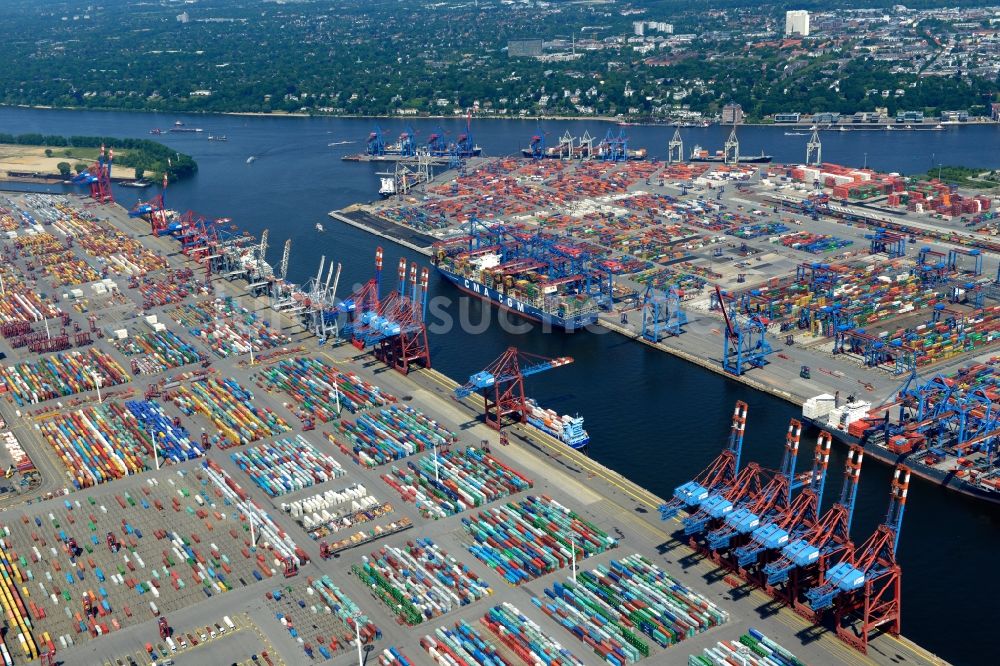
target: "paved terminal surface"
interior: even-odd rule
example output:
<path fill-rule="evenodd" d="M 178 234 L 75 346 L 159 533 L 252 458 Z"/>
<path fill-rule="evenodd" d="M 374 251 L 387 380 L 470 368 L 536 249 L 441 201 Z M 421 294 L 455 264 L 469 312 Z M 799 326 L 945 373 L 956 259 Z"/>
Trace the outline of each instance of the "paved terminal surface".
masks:
<path fill-rule="evenodd" d="M 864 656 L 785 608 L 775 607 L 762 592 L 735 587 L 726 575 L 674 537 L 677 522 L 661 523 L 656 508 L 663 501 L 581 454 L 530 428 L 514 426 L 509 447 L 498 446 L 495 432 L 478 422 L 478 401 L 453 399 L 454 382 L 431 370 L 403 377 L 349 345 L 320 346 L 294 322 L 268 310 L 265 300 L 248 297 L 245 283 L 214 280 L 208 293 L 197 294 L 203 275 L 199 267 L 183 304 L 231 295 L 286 336 L 275 350 L 258 350 L 252 365 L 248 354 L 216 355 L 167 314 L 176 311 L 177 301 L 142 309 L 213 361 L 209 369 L 192 362 L 164 372 L 134 375 L 124 386 L 105 387 L 100 404 L 95 390 L 21 407 L 0 395 L 0 412 L 37 468 L 41 483 L 5 497 L 0 522 L 9 529 L 2 547 L 19 555 L 25 588 L 47 613 L 33 622 L 36 641 L 47 630 L 58 647 L 57 661 L 67 664 L 149 664 L 147 644 L 179 664 L 264 663 L 263 654 L 275 664 L 329 663 L 350 665 L 358 661 L 350 629 L 306 589 L 325 574 L 381 631 L 365 661 L 373 665 L 382 649 L 398 645 L 415 665 L 433 663 L 419 645 L 419 637 L 462 619 L 475 626 L 492 605 L 510 601 L 586 664 L 601 663 L 594 653 L 530 602 L 570 574 L 566 568 L 513 588 L 466 549 L 471 541 L 460 522 L 469 512 L 429 520 L 380 478 L 392 465 L 366 469 L 331 445 L 323 433 L 336 431 L 335 423 L 318 423 L 307 432 L 290 397 L 262 382 L 263 373 L 283 358 L 313 357 L 359 376 L 458 433 L 454 450 L 490 441 L 493 455 L 535 482 L 533 488 L 490 506 L 532 495 L 548 495 L 618 540 L 617 547 L 580 562 L 581 570 L 638 552 L 729 613 L 729 621 L 664 650 L 651 642 L 650 664 L 684 664 L 688 655 L 755 627 L 809 664 L 940 664 L 945 663 L 906 639 L 878 636 Z M 232 478 L 309 557 L 295 576 L 285 579 L 266 542 L 258 543 L 253 553 L 248 524 L 207 477 L 201 459 L 155 467 L 148 454 L 136 454 L 147 470 L 64 494 L 67 467 L 37 428 L 60 414 L 123 402 L 127 390 L 137 399 L 166 375 L 179 381 L 158 386 L 165 415 L 190 430 L 192 443 L 218 430 L 205 414 L 184 414 L 172 398 L 180 387 L 209 378 L 232 378 L 253 392 L 252 404 L 285 422 L 291 430 L 237 446 L 213 446 L 205 456 Z M 494 594 L 415 627 L 404 626 L 349 569 L 382 546 L 397 546 L 428 537 L 491 585 Z M 344 550 L 329 560 L 320 559 L 320 547 L 280 504 L 360 482 L 375 499 L 392 504 L 392 513 L 377 520 L 380 525 L 409 519 L 413 528 Z M 344 469 L 344 476 L 278 497 L 269 497 L 229 455 L 298 434 Z M 144 320 L 129 318 L 142 307 L 143 297 L 126 277 L 110 273 L 121 295 L 102 297 L 87 291 L 85 301 L 57 303 L 85 331 L 91 314 L 105 337 L 95 337 L 92 347 L 106 353 L 128 370 L 132 359 L 107 341 L 111 330 L 129 329 L 131 338 L 144 331 Z M 114 206 L 86 208 L 167 259 L 174 270 L 185 264 L 173 240 L 149 237 L 146 225 Z M 103 588 L 119 628 L 97 637 L 73 629 L 84 592 Z M 316 652 L 313 660 L 275 615 L 289 617 L 299 637 L 315 646 L 336 639 L 340 646 L 329 661 Z M 200 556 L 217 569 L 227 562 L 225 591 L 210 580 L 195 581 Z M 78 208 L 82 200 L 6 195 L 15 204 L 31 211 L 57 201 Z M 179 650 L 172 653 L 159 637 L 149 601 L 168 619 Z M 34 361 L 39 356 L 0 342 L 9 362 Z M 77 538 L 79 567 L 63 551 L 60 530 Z M 11 630 L 5 640 L 16 663 L 27 663 Z M 48 275 L 27 287 L 59 294 L 69 286 L 52 290 Z M 158 592 L 135 595 L 135 585 L 156 579 Z M 70 253 L 87 263 L 102 264 L 75 244 Z M 123 548 L 113 553 L 104 539 L 110 531 Z M 186 586 L 174 590 L 170 573 L 180 571 Z M 366 526 L 356 525 L 326 539 L 344 538 Z M 226 616 L 233 628 L 210 635 Z M 60 600 L 55 588 L 63 588 L 72 601 Z M 71 636 L 74 645 L 61 646 L 59 637 Z M 54 225 L 45 229 L 65 240 Z M 109 578 L 99 584 L 96 568 Z M 150 274 L 162 281 L 163 268 Z"/>
<path fill-rule="evenodd" d="M 683 204 L 724 205 L 723 212 L 741 215 L 747 224 L 783 224 L 789 229 L 781 235 L 804 232 L 853 242 L 840 249 L 814 254 L 776 242 L 777 233 L 744 239 L 687 223 L 676 235 L 686 240 L 668 248 L 686 247 L 687 260 L 679 267 L 673 262 L 655 263 L 655 270 L 673 270 L 677 276 L 696 269 L 712 274 L 702 289 L 684 283 L 685 300 L 681 302 L 689 321 L 684 330 L 696 335 L 668 336 L 655 344 L 641 338 L 642 316 L 640 299 L 646 286 L 636 281 L 636 274 L 616 276 L 616 299 L 631 291 L 632 296 L 616 301 L 614 311 L 600 314 L 600 325 L 723 374 L 721 365 L 723 319 L 718 311 L 709 311 L 710 291 L 715 284 L 737 293 L 767 284 L 770 279 L 794 275 L 800 263 L 864 262 L 874 266 L 887 261 L 886 255 L 868 255 L 872 227 L 857 223 L 851 224 L 830 216 L 813 217 L 801 211 L 775 206 L 778 197 L 800 202 L 809 193 L 802 184 L 781 184 L 774 178 L 762 185 L 760 172 L 747 168 L 750 179 L 738 187 L 731 181 L 716 181 L 713 186 L 661 175 L 634 177 L 624 190 L 588 197 L 573 189 L 574 177 L 550 178 L 554 160 L 542 160 L 538 167 L 543 176 L 528 176 L 528 165 L 508 175 L 531 194 L 516 201 L 532 199 L 512 213 L 496 212 L 496 219 L 507 223 L 542 220 L 550 216 L 588 220 L 599 207 L 621 217 L 636 212 L 616 203 L 622 196 L 666 195 Z M 907 377 L 879 368 L 867 368 L 859 355 L 834 356 L 832 339 L 796 329 L 781 332 L 774 323 L 768 329 L 775 349 L 764 366 L 735 379 L 799 405 L 818 393 L 839 393 L 842 400 L 852 395 L 875 404 L 888 400 Z M 448 192 L 458 173 L 451 171 L 440 174 L 430 186 L 420 186 L 409 196 L 330 213 L 332 218 L 430 255 L 432 241 L 461 233 L 470 211 L 477 211 L 481 222 L 491 223 L 496 209 L 487 207 L 487 216 L 477 198 L 462 190 L 455 196 Z M 944 219 L 887 207 L 883 196 L 868 203 L 834 204 L 861 214 L 874 214 L 917 230 L 907 245 L 907 256 L 912 260 L 923 246 L 946 255 L 952 246 L 937 241 L 941 234 L 952 233 L 971 241 L 981 238 L 964 226 L 962 218 Z M 397 223 L 397 209 L 412 210 L 429 202 L 434 206 L 425 218 L 406 218 L 434 226 L 427 235 Z M 944 374 L 993 354 L 979 350 L 935 361 L 932 372 Z M 570 242 L 589 244 L 598 242 L 587 224 L 575 230 L 543 227 Z M 997 275 L 998 261 L 993 253 L 984 252 L 983 276 Z M 899 327 L 925 323 L 931 313 L 925 310 Z M 675 225 L 682 216 L 653 218 L 659 226 Z M 484 175 L 482 189 L 501 198 L 492 188 L 492 175 Z M 633 163 L 632 168 L 661 173 L 649 163 Z M 880 321 L 877 330 L 894 330 L 896 321 Z M 995 294 L 987 291 L 986 306 L 996 305 Z M 802 366 L 810 367 L 810 379 L 799 377 Z M 720 211 L 708 210 L 699 215 L 707 219 Z M 792 345 L 784 344 L 788 334 L 794 336 Z M 472 172 L 482 164 L 474 163 L 465 172 Z M 436 218 L 440 209 L 447 220 Z M 502 211 L 507 202 L 495 204 Z"/>

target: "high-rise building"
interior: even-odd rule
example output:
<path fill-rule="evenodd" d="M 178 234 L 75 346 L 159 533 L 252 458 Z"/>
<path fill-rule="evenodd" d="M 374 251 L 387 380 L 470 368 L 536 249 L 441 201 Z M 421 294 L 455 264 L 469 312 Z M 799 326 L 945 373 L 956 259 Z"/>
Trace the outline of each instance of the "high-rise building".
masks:
<path fill-rule="evenodd" d="M 508 41 L 508 57 L 539 57 L 543 55 L 543 39 L 512 39 Z"/>
<path fill-rule="evenodd" d="M 786 12 L 786 17 L 785 36 L 796 36 L 805 37 L 809 35 L 809 13 L 805 10 L 791 10 Z"/>
<path fill-rule="evenodd" d="M 641 21 L 633 22 L 633 27 L 634 35 L 639 36 L 644 36 L 645 30 L 645 22 Z"/>
<path fill-rule="evenodd" d="M 744 119 L 744 113 L 740 104 L 735 103 L 731 103 L 726 105 L 722 108 L 721 117 L 721 124 L 726 125 L 732 125 L 742 123 Z"/>

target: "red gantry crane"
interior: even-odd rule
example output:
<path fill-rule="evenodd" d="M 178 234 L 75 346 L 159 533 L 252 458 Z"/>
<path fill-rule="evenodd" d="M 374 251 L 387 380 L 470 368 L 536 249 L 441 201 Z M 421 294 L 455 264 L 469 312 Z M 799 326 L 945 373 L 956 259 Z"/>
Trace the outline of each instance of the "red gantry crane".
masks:
<path fill-rule="evenodd" d="M 483 396 L 484 400 L 485 422 L 496 430 L 501 430 L 505 417 L 513 415 L 518 422 L 525 422 L 530 411 L 524 389 L 524 377 L 572 363 L 573 359 L 569 357 L 550 358 L 520 351 L 513 345 L 485 369 L 470 376 L 467 383 L 455 389 L 455 396 L 461 399 L 479 391 Z"/>
<path fill-rule="evenodd" d="M 765 566 L 763 571 L 766 578 L 766 584 L 773 590 L 775 586 L 785 584 L 784 594 L 773 591 L 774 596 L 783 596 L 790 604 L 797 605 L 800 592 L 809 584 L 815 581 L 822 581 L 829 562 L 853 550 L 853 545 L 849 536 L 864 453 L 863 447 L 852 444 L 845 462 L 844 479 L 839 500 L 822 515 L 812 528 L 783 547 L 779 557 Z"/>
<path fill-rule="evenodd" d="M 74 184 L 87 186 L 90 190 L 90 196 L 96 203 L 113 203 L 114 201 L 111 185 L 111 172 L 113 160 L 113 149 L 108 151 L 107 159 L 105 159 L 105 147 L 102 143 L 97 160 L 89 167 L 71 180 Z"/>
<path fill-rule="evenodd" d="M 900 634 L 901 570 L 895 556 L 898 545 L 911 471 L 905 465 L 897 465 L 892 479 L 889 508 L 885 519 L 868 539 L 827 571 L 824 582 L 806 592 L 806 598 L 813 611 L 819 613 L 832 608 L 837 636 L 863 653 L 867 653 L 868 639 L 872 632 L 887 625 L 889 634 L 896 636 Z"/>
<path fill-rule="evenodd" d="M 727 446 L 712 463 L 693 480 L 677 487 L 671 500 L 659 507 L 662 521 L 672 519 L 683 507 L 693 512 L 701 503 L 707 499 L 712 491 L 732 484 L 740 470 L 740 461 L 748 409 L 747 402 L 737 401 L 734 408 L 732 424 Z"/>
<path fill-rule="evenodd" d="M 706 545 L 710 551 L 717 551 L 729 548 L 732 544 L 733 539 L 750 533 L 760 525 L 761 521 L 781 512 L 786 511 L 791 504 L 793 492 L 803 485 L 803 478 L 796 478 L 795 471 L 801 435 L 802 425 L 797 419 L 791 419 L 786 436 L 785 448 L 780 469 L 774 473 L 758 494 L 747 498 L 741 506 L 726 514 L 723 525 L 706 535 Z"/>
<path fill-rule="evenodd" d="M 825 431 L 821 431 L 817 440 L 812 469 L 807 484 L 792 502 L 787 509 L 778 513 L 753 531 L 748 542 L 732 551 L 736 568 L 743 569 L 757 563 L 761 554 L 766 551 L 780 548 L 787 544 L 790 538 L 795 538 L 811 528 L 818 520 L 821 500 L 824 488 L 832 441 L 831 435 Z"/>
<path fill-rule="evenodd" d="M 157 237 L 169 233 L 169 221 L 165 206 L 165 194 L 168 183 L 168 175 L 164 174 L 161 193 L 146 202 L 139 201 L 129 212 L 129 217 L 145 219 L 150 225 L 151 233 Z"/>

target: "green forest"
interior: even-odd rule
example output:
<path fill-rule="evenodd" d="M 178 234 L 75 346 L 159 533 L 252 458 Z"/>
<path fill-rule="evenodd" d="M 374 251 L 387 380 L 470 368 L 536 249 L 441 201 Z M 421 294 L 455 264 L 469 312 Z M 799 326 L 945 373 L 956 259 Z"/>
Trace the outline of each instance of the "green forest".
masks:
<path fill-rule="evenodd" d="M 7 0 L 0 4 L 0 25 L 5 25 L 5 49 L 0 52 L 0 104 L 137 111 L 291 113 L 345 115 L 450 115 L 477 108 L 483 115 L 616 116 L 664 118 L 680 110 L 714 116 L 726 102 L 739 102 L 753 122 L 779 111 L 914 111 L 967 110 L 974 116 L 987 116 L 1000 87 L 989 40 L 976 41 L 971 32 L 993 26 L 989 18 L 964 23 L 915 14 L 914 8 L 957 4 L 943 0 L 920 0 L 906 8 L 891 0 L 832 1 L 806 0 L 793 6 L 816 11 L 816 31 L 799 46 L 782 43 L 785 3 L 663 0 L 604 0 L 597 2 L 509 2 L 505 0 L 447 3 L 430 0 L 307 0 L 268 2 L 261 0 L 201 0 L 195 3 L 110 0 L 90 6 L 68 1 Z M 543 39 L 546 58 L 512 57 L 507 50 L 509 39 Z M 647 42 L 635 35 L 635 21 L 669 21 L 671 32 L 654 32 Z M 862 7 L 881 8 L 873 17 L 835 16 Z M 962 0 L 958 3 L 970 13 L 983 2 Z"/>

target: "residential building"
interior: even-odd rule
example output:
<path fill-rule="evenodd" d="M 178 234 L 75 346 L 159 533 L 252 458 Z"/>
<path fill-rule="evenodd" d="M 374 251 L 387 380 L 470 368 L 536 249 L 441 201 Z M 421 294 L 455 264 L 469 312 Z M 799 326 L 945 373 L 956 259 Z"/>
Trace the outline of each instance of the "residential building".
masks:
<path fill-rule="evenodd" d="M 508 57 L 540 57 L 543 53 L 543 39 L 530 38 L 528 39 L 516 39 L 508 40 Z"/>
<path fill-rule="evenodd" d="M 809 35 L 809 13 L 805 10 L 790 10 L 786 12 L 785 36 L 794 36 L 805 37 Z"/>

